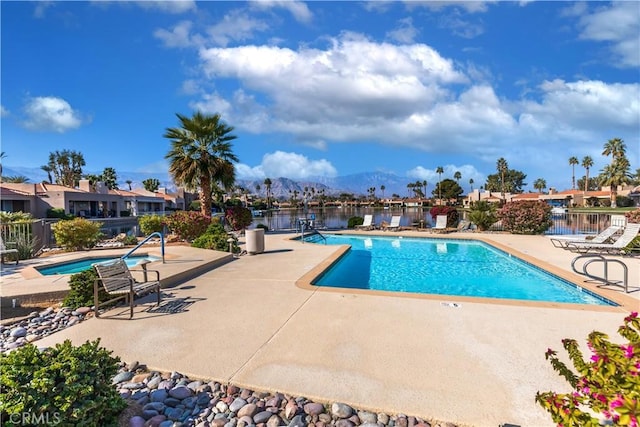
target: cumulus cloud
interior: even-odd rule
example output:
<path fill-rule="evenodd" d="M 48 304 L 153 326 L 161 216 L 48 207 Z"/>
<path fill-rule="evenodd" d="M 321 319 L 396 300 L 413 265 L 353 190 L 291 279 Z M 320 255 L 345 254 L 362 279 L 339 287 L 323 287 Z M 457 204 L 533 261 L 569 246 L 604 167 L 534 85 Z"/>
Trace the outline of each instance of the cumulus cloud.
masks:
<path fill-rule="evenodd" d="M 244 164 L 240 164 L 236 166 L 236 174 L 239 179 L 263 179 L 267 177 L 287 177 L 291 179 L 303 179 L 320 176 L 329 177 L 333 177 L 337 175 L 337 171 L 333 165 L 327 159 L 312 160 L 305 156 L 297 153 L 290 152 L 276 151 L 276 152 L 265 154 L 260 165 L 252 167 Z"/>
<path fill-rule="evenodd" d="M 311 21 L 313 17 L 313 15 L 304 2 L 293 0 L 261 0 L 251 3 L 252 7 L 261 9 L 282 8 L 290 12 L 295 19 L 300 22 L 307 23 Z"/>
<path fill-rule="evenodd" d="M 418 30 L 413 26 L 413 21 L 411 17 L 407 17 L 398 21 L 398 27 L 395 29 L 387 32 L 387 38 L 402 43 L 406 44 L 414 42 L 415 38 L 418 34 Z"/>
<path fill-rule="evenodd" d="M 28 129 L 36 131 L 52 131 L 62 133 L 79 127 L 82 123 L 82 119 L 79 112 L 73 110 L 68 102 L 61 98 L 53 97 L 35 97 L 28 100 L 24 108 L 25 118 L 23 125 Z"/>
<path fill-rule="evenodd" d="M 614 2 L 609 5 L 597 8 L 593 13 L 584 15 L 579 19 L 580 35 L 582 39 L 599 41 L 607 43 L 613 55 L 613 61 L 608 61 L 611 65 L 621 67 L 636 67 L 640 66 L 640 15 L 637 1 L 624 2 Z"/>
<path fill-rule="evenodd" d="M 245 10 L 236 9 L 225 15 L 221 21 L 209 27 L 206 31 L 210 39 L 215 45 L 222 46 L 226 46 L 232 42 L 243 41 L 252 39 L 256 32 L 262 32 L 269 29 L 267 23 L 249 15 Z"/>
<path fill-rule="evenodd" d="M 196 45 L 201 43 L 201 37 L 197 36 L 191 36 L 192 21 L 181 21 L 169 30 L 163 29 L 156 29 L 153 34 L 153 36 L 161 40 L 166 47 L 177 47 L 182 48 Z"/>

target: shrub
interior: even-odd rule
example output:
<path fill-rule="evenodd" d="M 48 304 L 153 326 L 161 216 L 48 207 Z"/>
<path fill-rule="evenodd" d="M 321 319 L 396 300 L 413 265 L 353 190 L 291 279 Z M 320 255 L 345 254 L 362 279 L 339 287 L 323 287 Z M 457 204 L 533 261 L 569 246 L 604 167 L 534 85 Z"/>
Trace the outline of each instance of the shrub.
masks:
<path fill-rule="evenodd" d="M 485 200 L 481 200 L 472 203 L 469 215 L 469 220 L 476 225 L 479 231 L 484 231 L 486 230 L 497 221 L 496 206 L 492 203 Z"/>
<path fill-rule="evenodd" d="M 165 218 L 165 224 L 171 232 L 175 233 L 180 239 L 190 241 L 205 233 L 208 227 L 211 223 L 211 217 L 203 215 L 199 212 L 191 211 L 176 211 Z"/>
<path fill-rule="evenodd" d="M 67 250 L 78 250 L 87 249 L 95 246 L 97 242 L 101 239 L 100 229 L 103 224 L 99 222 L 94 222 L 81 218 L 76 218 L 69 220 L 62 220 L 52 225 L 54 236 L 58 245 Z"/>
<path fill-rule="evenodd" d="M 504 205 L 498 212 L 498 217 L 502 222 L 504 230 L 516 234 L 542 234 L 552 225 L 551 214 L 552 205 L 540 200 L 526 200 L 524 201 L 510 202 Z"/>
<path fill-rule="evenodd" d="M 621 195 L 616 196 L 616 203 L 617 207 L 629 207 L 634 206 L 634 204 L 633 200 L 629 197 Z"/>
<path fill-rule="evenodd" d="M 0 223 L 6 224 L 4 223 L 23 222 L 31 222 L 33 218 L 30 213 L 25 213 L 20 211 L 16 212 L 8 212 L 0 211 Z"/>
<path fill-rule="evenodd" d="M 34 258 L 36 250 L 36 246 L 38 242 L 38 236 L 21 235 L 15 236 L 15 245 L 18 252 L 17 257 L 21 260 Z"/>
<path fill-rule="evenodd" d="M 265 224 L 264 224 L 261 223 L 256 225 L 256 228 L 260 228 L 265 230 L 265 232 L 269 231 L 269 227 Z"/>
<path fill-rule="evenodd" d="M 205 233 L 195 239 L 192 244 L 193 247 L 204 249 L 216 250 L 225 252 L 229 250 L 229 244 L 228 239 L 233 237 L 227 233 L 222 225 L 217 221 L 210 225 Z M 236 239 L 234 237 L 233 250 L 234 253 L 239 252 L 239 247 Z"/>
<path fill-rule="evenodd" d="M 618 333 L 629 342 L 621 345 L 609 342 L 606 334 L 596 331 L 589 334 L 587 343 L 592 355 L 589 360 L 585 361 L 576 341 L 572 339 L 565 339 L 561 342 L 577 372 L 574 372 L 558 359 L 555 351 L 548 349 L 545 356 L 559 375 L 565 378 L 574 391 L 570 393 L 538 392 L 535 399 L 550 414 L 553 421 L 559 425 L 572 426 L 591 426 L 596 427 L 603 424 L 593 414 L 600 414 L 611 424 L 621 426 L 637 426 L 640 415 L 640 320 L 637 313 L 633 312 L 624 319 L 624 324 L 618 329 Z"/>
<path fill-rule="evenodd" d="M 117 239 L 117 240 L 125 245 L 136 245 L 138 242 L 138 240 L 136 236 L 132 235 L 124 235 L 124 236 Z"/>
<path fill-rule="evenodd" d="M 252 223 L 253 219 L 252 214 L 250 210 L 242 206 L 233 206 L 226 209 L 225 218 L 235 232 L 236 231 L 241 230 L 247 227 Z"/>
<path fill-rule="evenodd" d="M 46 210 L 46 217 L 49 218 L 58 218 L 67 220 L 68 219 L 72 219 L 73 217 L 72 215 L 68 215 L 63 208 L 51 208 Z"/>
<path fill-rule="evenodd" d="M 354 217 L 350 217 L 348 220 L 347 228 L 355 228 L 355 227 L 363 224 L 364 223 L 364 219 L 363 217 L 355 216 Z"/>
<path fill-rule="evenodd" d="M 162 232 L 164 228 L 164 217 L 157 215 L 145 215 L 138 218 L 138 222 L 141 231 L 143 235 L 149 235 L 155 232 Z"/>
<path fill-rule="evenodd" d="M 640 208 L 635 210 L 626 212 L 625 215 L 627 222 L 632 223 L 640 223 Z"/>
<path fill-rule="evenodd" d="M 456 227 L 459 217 L 459 215 L 455 207 L 448 206 L 435 206 L 430 209 L 429 212 L 433 220 L 435 221 L 438 215 L 447 215 L 447 227 Z"/>
<path fill-rule="evenodd" d="M 4 426 L 22 426 L 22 414 L 28 413 L 32 419 L 46 420 L 53 425 L 58 424 L 68 426 L 116 426 L 119 413 L 127 406 L 111 382 L 113 376 L 117 373 L 119 359 L 111 356 L 111 352 L 99 346 L 99 339 L 76 347 L 67 339 L 64 343 L 40 351 L 35 345 L 28 344 L 7 354 L 0 354 L 0 410 Z"/>
<path fill-rule="evenodd" d="M 69 279 L 69 286 L 70 290 L 63 301 L 63 305 L 75 309 L 82 307 L 90 307 L 94 305 L 94 283 L 98 276 L 94 269 L 91 268 L 84 271 L 71 275 Z M 100 287 L 98 296 L 100 302 L 108 301 L 111 297 L 105 292 L 103 287 Z"/>

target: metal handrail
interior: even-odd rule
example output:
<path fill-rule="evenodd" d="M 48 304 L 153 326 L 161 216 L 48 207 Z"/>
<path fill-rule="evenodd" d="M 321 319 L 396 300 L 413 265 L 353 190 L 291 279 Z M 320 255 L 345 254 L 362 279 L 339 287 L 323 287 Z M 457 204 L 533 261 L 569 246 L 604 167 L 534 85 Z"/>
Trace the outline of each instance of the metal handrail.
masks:
<path fill-rule="evenodd" d="M 582 254 L 573 259 L 571 265 L 574 272 L 585 276 L 589 278 L 603 283 L 602 285 L 598 285 L 598 287 L 607 286 L 616 286 L 624 288 L 625 293 L 629 293 L 628 282 L 628 268 L 626 264 L 620 260 L 616 259 L 606 258 L 600 254 Z M 618 280 L 614 281 L 609 280 L 608 273 L 608 266 L 610 262 L 620 264 L 623 268 L 623 281 Z M 604 263 L 604 277 L 594 275 L 587 272 L 587 267 L 594 262 L 599 262 Z M 575 264 L 577 261 L 584 258 L 592 258 L 584 263 L 582 267 L 582 271 L 577 271 Z"/>
<path fill-rule="evenodd" d="M 153 237 L 155 236 L 159 236 L 161 241 L 161 248 L 162 262 L 164 265 L 165 261 L 165 253 L 164 240 L 163 233 L 161 232 L 153 232 L 142 241 L 139 243 L 131 250 L 127 253 L 121 257 L 121 259 L 125 259 L 129 257 L 132 253 L 142 246 Z"/>

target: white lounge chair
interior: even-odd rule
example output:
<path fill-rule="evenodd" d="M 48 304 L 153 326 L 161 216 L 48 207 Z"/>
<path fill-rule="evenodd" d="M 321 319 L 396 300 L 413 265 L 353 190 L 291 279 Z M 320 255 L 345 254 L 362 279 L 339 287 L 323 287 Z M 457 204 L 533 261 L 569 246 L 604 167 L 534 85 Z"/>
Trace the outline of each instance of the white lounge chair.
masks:
<path fill-rule="evenodd" d="M 373 219 L 373 215 L 369 214 L 365 214 L 364 216 L 364 220 L 363 224 L 355 226 L 355 229 L 367 230 L 371 230 L 374 228 Z"/>
<path fill-rule="evenodd" d="M 432 231 L 441 232 L 447 232 L 447 222 L 448 218 L 447 215 L 437 215 L 436 219 L 436 223 L 434 227 L 431 228 Z"/>
<path fill-rule="evenodd" d="M 400 230 L 400 226 L 401 216 L 399 215 L 393 215 L 391 219 L 389 224 L 385 229 L 389 231 L 396 231 Z"/>
<path fill-rule="evenodd" d="M 7 248 L 2 238 L 2 236 L 0 236 L 0 263 L 4 264 L 5 260 L 5 255 L 8 254 L 16 254 L 15 256 L 16 260 L 16 264 L 18 264 L 19 260 L 18 251 L 16 248 Z M 15 244 L 16 243 L 10 242 L 7 243 L 11 244 Z"/>
<path fill-rule="evenodd" d="M 571 242 L 567 244 L 567 249 L 573 252 L 584 253 L 593 252 L 603 254 L 623 254 L 625 253 L 624 249 L 637 237 L 640 230 L 640 224 L 634 224 L 628 224 L 624 229 L 623 233 L 611 244 L 598 244 L 579 242 Z"/>
<path fill-rule="evenodd" d="M 593 237 L 593 239 L 587 239 L 585 235 L 575 236 L 550 236 L 549 238 L 554 247 L 566 249 L 569 243 L 580 243 L 601 244 L 605 243 L 623 228 L 623 227 L 616 225 L 612 225 Z"/>

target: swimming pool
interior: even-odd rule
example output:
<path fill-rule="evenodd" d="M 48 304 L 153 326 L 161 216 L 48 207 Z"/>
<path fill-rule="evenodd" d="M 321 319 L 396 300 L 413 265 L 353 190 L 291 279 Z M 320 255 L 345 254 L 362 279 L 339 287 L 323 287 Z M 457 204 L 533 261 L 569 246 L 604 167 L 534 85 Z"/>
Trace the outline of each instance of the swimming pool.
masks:
<path fill-rule="evenodd" d="M 325 234 L 327 244 L 338 245 L 350 245 L 351 249 L 311 284 L 318 286 L 379 290 L 386 291 L 478 297 L 612 306 L 616 304 L 489 245 L 483 242 L 471 240 L 365 236 L 331 235 Z"/>
<path fill-rule="evenodd" d="M 100 258 L 87 258 L 74 261 L 56 264 L 44 267 L 36 267 L 36 269 L 40 274 L 45 275 L 72 274 L 81 272 L 91 268 L 92 264 L 113 260 L 120 257 L 102 257 Z M 128 266 L 132 267 L 144 260 L 155 261 L 159 260 L 162 258 L 144 255 L 140 255 L 138 256 L 134 256 L 128 257 L 125 261 Z"/>

